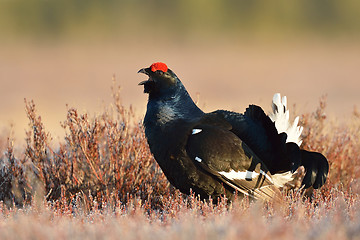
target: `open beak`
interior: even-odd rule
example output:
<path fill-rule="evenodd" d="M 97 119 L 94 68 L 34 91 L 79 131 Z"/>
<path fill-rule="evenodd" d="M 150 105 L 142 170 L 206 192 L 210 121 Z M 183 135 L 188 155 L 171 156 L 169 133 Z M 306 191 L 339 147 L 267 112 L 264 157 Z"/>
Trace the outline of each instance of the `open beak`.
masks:
<path fill-rule="evenodd" d="M 151 69 L 147 68 L 143 68 L 139 70 L 138 73 L 143 73 L 147 75 L 149 75 L 149 70 Z"/>
<path fill-rule="evenodd" d="M 144 81 L 140 81 L 142 82 L 138 83 L 138 85 L 142 85 L 147 84 L 145 83 L 149 81 L 150 80 L 146 80 Z"/>
<path fill-rule="evenodd" d="M 150 69 L 151 68 L 143 68 L 139 70 L 138 73 L 142 73 L 148 75 L 149 77 Z M 143 85 L 150 80 L 150 78 L 147 80 L 143 81 L 138 84 L 139 85 Z"/>

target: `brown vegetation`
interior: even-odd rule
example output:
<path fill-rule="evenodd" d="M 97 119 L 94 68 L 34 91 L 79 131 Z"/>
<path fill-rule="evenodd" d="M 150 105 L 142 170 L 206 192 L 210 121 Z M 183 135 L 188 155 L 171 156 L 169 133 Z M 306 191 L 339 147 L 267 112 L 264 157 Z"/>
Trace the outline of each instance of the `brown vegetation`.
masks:
<path fill-rule="evenodd" d="M 341 126 L 328 120 L 325 113 L 327 99 L 321 98 L 319 108 L 313 113 L 302 114 L 302 124 L 304 128 L 303 148 L 319 151 L 329 158 L 330 166 L 330 173 L 328 181 L 322 189 L 305 194 L 299 189 L 283 192 L 284 201 L 280 204 L 249 202 L 245 199 L 238 199 L 232 203 L 227 203 L 226 199 L 221 199 L 216 205 L 210 201 L 200 201 L 195 195 L 185 196 L 170 186 L 149 151 L 140 120 L 135 117 L 131 107 L 127 108 L 121 104 L 118 86 L 113 86 L 114 104 L 97 116 L 90 117 L 86 114 L 81 114 L 74 108 L 68 107 L 67 119 L 61 124 L 67 134 L 57 150 L 51 148 L 51 137 L 37 114 L 34 101 L 25 100 L 26 112 L 29 119 L 29 127 L 26 140 L 26 147 L 21 153 L 15 153 L 11 137 L 3 136 L 0 141 L 2 153 L 0 161 L 0 239 L 27 239 L 31 236 L 36 239 L 118 239 L 187 239 L 191 238 L 212 239 L 287 239 L 291 238 L 308 239 L 350 239 L 360 236 L 360 118 L 358 112 L 354 110 L 353 118 L 348 124 Z"/>

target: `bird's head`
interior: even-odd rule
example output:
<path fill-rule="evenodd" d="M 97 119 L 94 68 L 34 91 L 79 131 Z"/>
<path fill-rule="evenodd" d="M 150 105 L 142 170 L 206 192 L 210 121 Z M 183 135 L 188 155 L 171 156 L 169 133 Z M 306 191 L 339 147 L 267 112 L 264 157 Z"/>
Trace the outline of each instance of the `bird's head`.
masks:
<path fill-rule="evenodd" d="M 143 81 L 138 84 L 140 85 L 144 85 L 144 91 L 145 93 L 149 93 L 151 95 L 156 95 L 163 94 L 167 92 L 172 92 L 172 90 L 176 90 L 177 87 L 180 81 L 179 80 L 175 74 L 175 73 L 170 70 L 165 63 L 160 62 L 156 62 L 151 65 L 151 66 L 147 68 L 143 68 L 138 71 L 138 73 L 143 73 L 145 74 L 149 77 L 148 80 Z"/>
<path fill-rule="evenodd" d="M 147 112 L 145 117 L 144 124 L 155 119 L 157 123 L 164 124 L 170 121 L 180 119 L 188 119 L 190 120 L 194 118 L 200 117 L 204 114 L 203 111 L 198 108 L 181 82 L 174 72 L 167 67 L 167 65 L 161 62 L 157 62 L 146 68 L 141 69 L 137 72 L 147 74 L 148 79 L 139 83 L 139 85 L 144 85 L 144 92 L 149 94 L 147 108 Z"/>

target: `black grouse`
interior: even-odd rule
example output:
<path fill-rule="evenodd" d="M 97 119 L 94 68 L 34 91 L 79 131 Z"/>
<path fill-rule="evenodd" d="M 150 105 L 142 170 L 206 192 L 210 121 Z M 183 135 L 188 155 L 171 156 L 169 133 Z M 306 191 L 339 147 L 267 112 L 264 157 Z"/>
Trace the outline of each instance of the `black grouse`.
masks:
<path fill-rule="evenodd" d="M 144 120 L 145 134 L 151 151 L 170 183 L 184 193 L 189 194 L 191 190 L 203 198 L 211 198 L 216 199 L 224 194 L 230 199 L 237 193 L 242 196 L 247 196 L 252 199 L 272 200 L 276 196 L 280 188 L 293 179 L 293 173 L 302 165 L 305 169 L 305 175 L 302 182 L 305 188 L 319 188 L 325 183 L 329 168 L 327 159 L 320 153 L 303 150 L 299 148 L 301 142 L 300 137 L 302 128 L 298 126 L 298 117 L 293 124 L 289 124 L 289 113 L 286 107 L 286 98 L 276 94 L 273 99 L 273 113 L 268 117 L 261 108 L 255 105 L 250 105 L 243 114 L 222 110 L 206 113 L 198 108 L 177 76 L 164 63 L 158 62 L 138 71 L 149 76 L 148 80 L 138 83 L 144 86 L 144 92 L 149 94 L 146 114 Z"/>

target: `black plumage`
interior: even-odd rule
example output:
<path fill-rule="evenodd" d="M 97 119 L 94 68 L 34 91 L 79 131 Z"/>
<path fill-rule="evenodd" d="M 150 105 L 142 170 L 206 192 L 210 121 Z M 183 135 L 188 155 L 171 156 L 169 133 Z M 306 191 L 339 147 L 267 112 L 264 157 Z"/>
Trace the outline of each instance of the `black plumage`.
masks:
<path fill-rule="evenodd" d="M 296 143 L 287 142 L 287 133 L 278 133 L 274 123 L 259 106 L 250 105 L 243 114 L 223 110 L 219 110 L 211 113 L 205 113 L 196 106 L 178 77 L 164 63 L 154 63 L 149 68 L 145 68 L 138 71 L 149 76 L 148 80 L 141 82 L 140 85 L 144 85 L 144 92 L 149 94 L 147 109 L 144 121 L 145 132 L 151 151 L 170 183 L 184 193 L 189 194 L 191 190 L 203 198 L 211 197 L 215 199 L 224 194 L 231 199 L 235 191 L 242 195 L 246 195 L 251 198 L 269 200 L 275 197 L 278 192 L 278 188 L 284 185 L 289 178 L 283 177 L 287 174 L 288 176 L 300 166 L 304 166 L 306 174 L 302 183 L 306 188 L 312 186 L 317 189 L 325 183 L 328 172 L 328 162 L 322 154 L 301 150 Z"/>

